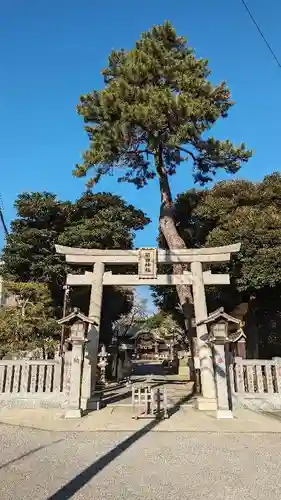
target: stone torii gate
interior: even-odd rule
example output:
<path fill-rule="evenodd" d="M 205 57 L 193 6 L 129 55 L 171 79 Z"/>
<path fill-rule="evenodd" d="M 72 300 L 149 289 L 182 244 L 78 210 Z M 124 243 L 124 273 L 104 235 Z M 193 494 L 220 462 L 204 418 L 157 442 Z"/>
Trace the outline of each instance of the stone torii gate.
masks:
<path fill-rule="evenodd" d="M 206 324 L 202 323 L 208 316 L 205 292 L 205 285 L 226 285 L 230 283 L 229 274 L 213 274 L 209 271 L 203 271 L 203 265 L 230 261 L 232 253 L 237 253 L 240 249 L 241 243 L 226 246 L 195 249 L 173 249 L 167 250 L 151 248 L 144 248 L 132 250 L 105 250 L 76 248 L 56 245 L 57 253 L 65 255 L 67 263 L 83 266 L 93 265 L 93 272 L 86 271 L 83 275 L 67 274 L 67 286 L 90 286 L 91 290 L 89 311 L 88 315 L 95 323 L 99 332 L 101 313 L 103 285 L 136 286 L 170 285 L 186 284 L 192 286 L 197 335 L 198 353 L 200 364 L 202 395 L 197 402 L 198 409 L 206 410 L 216 409 L 216 392 L 211 348 L 206 344 L 207 330 Z M 190 270 L 178 275 L 157 274 L 157 263 L 162 264 L 170 264 L 181 263 L 190 265 Z M 138 264 L 138 273 L 125 275 L 105 271 L 105 265 L 123 265 L 126 264 Z M 87 338 L 90 343 L 96 344 L 98 339 Z"/>

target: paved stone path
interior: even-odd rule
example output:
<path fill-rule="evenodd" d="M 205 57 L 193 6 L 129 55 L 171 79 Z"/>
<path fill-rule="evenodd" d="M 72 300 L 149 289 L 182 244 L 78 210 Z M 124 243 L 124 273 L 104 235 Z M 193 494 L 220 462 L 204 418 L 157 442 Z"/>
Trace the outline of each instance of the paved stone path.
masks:
<path fill-rule="evenodd" d="M 149 384 L 156 389 L 165 387 L 167 395 L 168 407 L 172 407 L 184 404 L 191 404 L 193 383 L 189 382 L 183 382 L 174 378 L 152 377 Z M 131 406 L 132 402 L 132 390 L 130 386 L 122 385 L 124 386 L 109 388 L 105 391 L 103 401 L 109 406 Z M 141 377 L 133 377 L 131 382 L 137 385 L 145 381 L 145 378 Z"/>
<path fill-rule="evenodd" d="M 167 432 L 149 433 L 136 432 L 131 434 L 118 432 L 56 433 L 0 425 L 0 498 L 7 500 L 65 500 L 70 498 L 88 500 L 119 500 L 123 499 L 134 500 L 180 500 L 235 500 L 239 499 L 256 500 L 281 500 L 281 470 L 280 465 L 281 435 L 269 434 L 168 433 Z"/>
<path fill-rule="evenodd" d="M 194 384 L 185 380 L 179 375 L 166 375 L 160 361 L 134 361 L 133 366 L 134 370 L 130 381 L 137 384 L 143 382 L 149 378 L 151 385 L 157 388 L 161 388 L 165 387 L 167 395 L 167 399 L 168 407 L 171 408 L 181 404 L 191 404 L 191 396 L 193 385 Z M 112 388 L 108 388 L 104 394 L 104 401 L 109 406 L 130 406 L 132 403 L 132 397 L 131 388 L 125 385 L 117 388 L 114 383 Z"/>

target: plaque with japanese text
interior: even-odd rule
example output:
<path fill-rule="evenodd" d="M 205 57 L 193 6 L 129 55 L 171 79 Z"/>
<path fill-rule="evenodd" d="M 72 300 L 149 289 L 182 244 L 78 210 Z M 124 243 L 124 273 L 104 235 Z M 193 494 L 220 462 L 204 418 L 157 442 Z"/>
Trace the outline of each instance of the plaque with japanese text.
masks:
<path fill-rule="evenodd" d="M 148 248 L 139 249 L 139 251 L 138 275 L 140 279 L 152 279 L 157 277 L 157 249 L 153 248 L 154 249 Z"/>

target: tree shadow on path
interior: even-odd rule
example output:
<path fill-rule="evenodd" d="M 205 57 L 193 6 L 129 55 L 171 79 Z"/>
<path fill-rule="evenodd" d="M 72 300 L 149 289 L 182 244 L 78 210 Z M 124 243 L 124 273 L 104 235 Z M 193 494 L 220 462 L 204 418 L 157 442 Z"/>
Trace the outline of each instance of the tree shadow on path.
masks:
<path fill-rule="evenodd" d="M 64 439 L 60 439 L 55 441 L 54 441 L 45 445 L 40 446 L 29 451 L 23 454 L 16 458 L 6 462 L 6 463 L 0 465 L 0 470 L 4 469 L 4 468 L 17 462 L 35 453 L 53 445 L 54 444 L 64 441 Z"/>
<path fill-rule="evenodd" d="M 162 420 L 155 418 L 141 429 L 137 431 L 100 458 L 63 486 L 55 493 L 46 500 L 68 500 L 89 482 L 108 465 L 141 438 L 147 434 L 157 426 Z M 193 396 L 193 392 L 178 401 L 169 411 L 170 416 L 180 409 L 180 405 L 188 401 Z"/>

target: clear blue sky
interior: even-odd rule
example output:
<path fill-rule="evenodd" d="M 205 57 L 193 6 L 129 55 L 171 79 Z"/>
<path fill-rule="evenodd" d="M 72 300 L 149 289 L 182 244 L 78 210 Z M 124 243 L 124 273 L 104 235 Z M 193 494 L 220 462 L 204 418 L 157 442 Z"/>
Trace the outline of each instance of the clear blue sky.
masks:
<path fill-rule="evenodd" d="M 72 178 L 71 172 L 75 163 L 79 162 L 81 151 L 88 146 L 81 119 L 76 116 L 75 107 L 81 94 L 102 86 L 100 71 L 106 64 L 108 54 L 112 48 L 131 48 L 141 32 L 166 20 L 172 21 L 179 34 L 185 35 L 198 56 L 208 58 L 214 82 L 226 80 L 237 103 L 227 119 L 216 126 L 216 135 L 237 142 L 245 141 L 255 152 L 254 157 L 238 176 L 257 180 L 280 167 L 279 147 L 281 138 L 280 116 L 281 112 L 280 90 L 281 86 L 281 72 L 262 41 L 239 0 L 176 0 L 143 0 L 141 4 L 128 0 L 102 2 L 90 0 L 11 0 L 0 4 L 0 44 L 1 48 L 0 73 L 0 156 L 1 182 L 0 186 L 7 223 L 14 217 L 13 202 L 19 192 L 26 191 L 53 191 L 62 199 L 75 199 L 82 191 L 83 181 Z M 155 245 L 159 200 L 157 183 L 137 192 L 133 187 L 117 184 L 112 177 L 101 181 L 100 190 L 113 191 L 144 210 L 153 220 L 151 226 L 137 234 L 136 246 Z M 280 30 L 281 0 L 246 0 L 277 53 L 281 59 L 281 39 Z M 172 183 L 173 193 L 180 192 L 192 186 L 192 178 L 188 167 L 182 166 Z M 0 228 L 0 248 L 3 243 L 3 233 Z"/>

